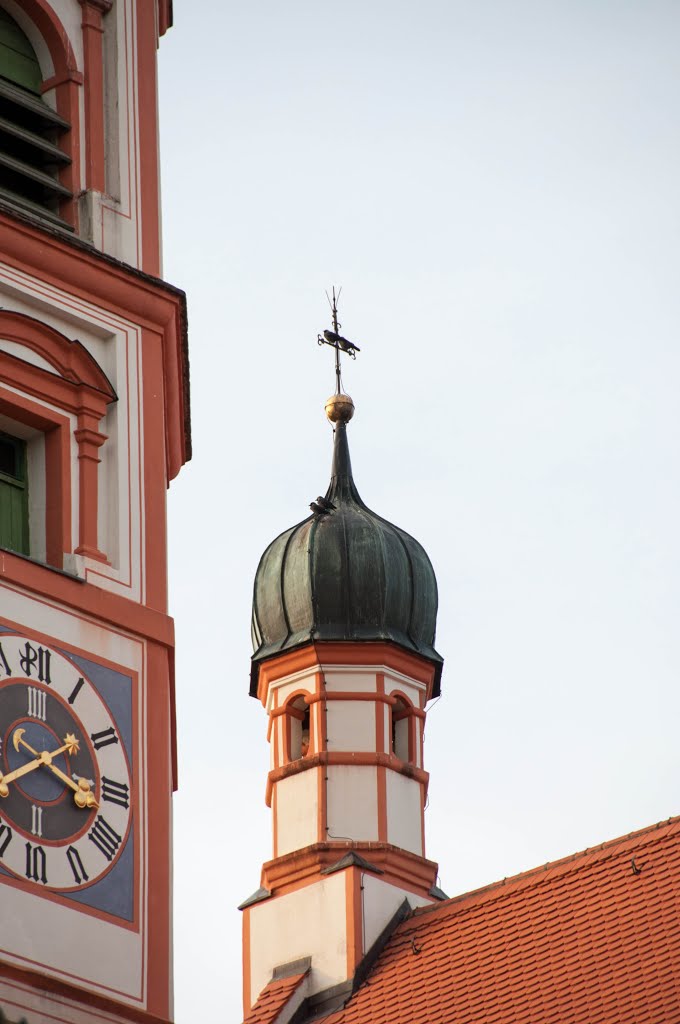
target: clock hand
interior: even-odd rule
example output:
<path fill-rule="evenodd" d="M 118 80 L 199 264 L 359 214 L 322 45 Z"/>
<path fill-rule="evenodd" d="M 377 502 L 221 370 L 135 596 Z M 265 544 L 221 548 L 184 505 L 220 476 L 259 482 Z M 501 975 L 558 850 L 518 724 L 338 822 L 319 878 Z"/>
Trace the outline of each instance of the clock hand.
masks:
<path fill-rule="evenodd" d="M 15 749 L 18 753 L 20 744 L 36 757 L 42 759 L 42 763 L 49 766 L 51 759 L 66 751 L 72 755 L 78 752 L 79 746 L 79 742 L 73 734 L 67 734 L 63 745 L 59 748 L 51 752 L 44 751 L 40 753 L 24 740 L 23 736 L 26 730 L 21 728 L 14 729 L 12 740 Z"/>
<path fill-rule="evenodd" d="M 44 751 L 39 754 L 23 739 L 24 729 L 15 729 L 13 736 L 13 745 L 18 752 L 20 744 L 36 756 L 37 761 L 28 763 L 35 766 L 44 765 L 74 791 L 74 801 L 80 809 L 90 808 L 99 806 L 92 793 L 88 781 L 82 779 L 77 783 L 72 780 L 53 763 L 53 758 L 66 751 L 71 755 L 78 751 L 79 744 L 74 734 L 67 734 L 63 746 L 51 752 Z M 2 781 L 0 781 L 0 795 L 2 792 Z M 24 770 L 19 769 L 20 774 L 26 774 Z M 15 771 L 13 778 L 18 777 Z"/>
<path fill-rule="evenodd" d="M 48 762 L 48 766 L 52 772 L 74 791 L 74 801 L 79 808 L 90 808 L 99 806 L 93 794 L 90 789 L 89 782 L 84 779 L 80 779 L 78 783 L 73 781 L 54 764 Z"/>
<path fill-rule="evenodd" d="M 43 762 L 39 757 L 10 772 L 5 775 L 0 775 L 0 797 L 7 797 L 9 792 L 8 783 L 13 781 L 31 772 L 41 766 Z"/>

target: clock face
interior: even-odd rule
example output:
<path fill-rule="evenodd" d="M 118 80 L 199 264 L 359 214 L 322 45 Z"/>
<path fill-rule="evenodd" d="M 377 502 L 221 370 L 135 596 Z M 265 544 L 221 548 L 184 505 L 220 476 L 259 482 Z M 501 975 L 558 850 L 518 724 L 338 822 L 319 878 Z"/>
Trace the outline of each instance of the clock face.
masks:
<path fill-rule="evenodd" d="M 14 875 L 40 887 L 64 891 L 92 885 L 113 867 L 126 842 L 132 819 L 132 785 L 128 761 L 116 723 L 97 689 L 74 663 L 58 651 L 21 636 L 2 634 L 0 646 L 0 865 Z"/>

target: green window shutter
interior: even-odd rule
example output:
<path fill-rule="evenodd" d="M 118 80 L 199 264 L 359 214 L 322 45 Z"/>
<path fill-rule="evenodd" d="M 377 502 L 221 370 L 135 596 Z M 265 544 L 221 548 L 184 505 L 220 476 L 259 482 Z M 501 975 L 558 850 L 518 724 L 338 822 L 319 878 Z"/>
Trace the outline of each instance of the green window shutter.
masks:
<path fill-rule="evenodd" d="M 24 554 L 29 555 L 28 488 L 26 450 L 26 442 L 0 433 L 0 546 Z"/>
<path fill-rule="evenodd" d="M 42 78 L 41 71 L 35 53 L 28 39 L 16 23 L 7 13 L 0 9 L 0 75 L 12 82 L 39 95 Z"/>
<path fill-rule="evenodd" d="M 71 192 L 60 180 L 60 170 L 71 162 L 60 143 L 61 136 L 70 129 L 68 122 L 43 100 L 41 94 L 42 75 L 39 64 L 30 42 L 16 22 L 0 6 L 0 197 L 51 222 L 72 230 L 60 215 L 61 203 L 71 198 Z"/>

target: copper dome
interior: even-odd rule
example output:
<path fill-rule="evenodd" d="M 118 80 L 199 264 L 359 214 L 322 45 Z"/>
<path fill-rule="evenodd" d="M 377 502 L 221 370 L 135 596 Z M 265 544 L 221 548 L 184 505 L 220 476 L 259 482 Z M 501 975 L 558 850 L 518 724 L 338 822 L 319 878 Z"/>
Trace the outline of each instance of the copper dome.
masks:
<path fill-rule="evenodd" d="M 413 537 L 368 509 L 361 499 L 353 481 L 345 422 L 336 422 L 332 474 L 326 497 L 337 508 L 326 514 L 314 514 L 279 535 L 263 553 L 255 577 L 252 620 L 254 653 L 252 659 L 251 694 L 256 695 L 260 662 L 313 641 L 389 641 L 426 658 L 435 664 L 434 695 L 439 693 L 442 659 L 434 647 L 438 595 L 434 571 L 425 550 Z"/>

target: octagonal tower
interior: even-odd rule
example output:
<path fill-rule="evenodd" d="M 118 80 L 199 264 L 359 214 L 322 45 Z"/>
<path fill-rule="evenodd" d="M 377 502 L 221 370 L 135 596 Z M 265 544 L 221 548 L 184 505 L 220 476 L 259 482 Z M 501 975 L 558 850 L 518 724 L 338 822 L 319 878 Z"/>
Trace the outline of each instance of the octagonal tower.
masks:
<path fill-rule="evenodd" d="M 265 791 L 273 822 L 273 857 L 263 865 L 260 889 L 241 905 L 244 915 L 244 1005 L 247 1012 L 269 981 L 293 969 L 306 972 L 298 994 L 320 1011 L 347 997 L 380 935 L 407 902 L 412 909 L 444 897 L 436 885 L 437 866 L 425 856 L 424 816 L 429 778 L 423 763 L 423 736 L 427 701 L 439 694 L 442 660 L 434 646 L 437 608 L 437 581 L 425 549 L 409 534 L 367 508 L 360 497 L 352 475 L 347 433 L 354 407 L 350 397 L 338 392 L 325 406 L 334 428 L 331 485 L 306 519 L 279 535 L 264 551 L 254 583 L 251 695 L 259 698 L 267 713 L 271 763 Z"/>

